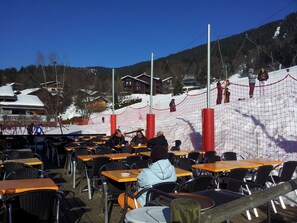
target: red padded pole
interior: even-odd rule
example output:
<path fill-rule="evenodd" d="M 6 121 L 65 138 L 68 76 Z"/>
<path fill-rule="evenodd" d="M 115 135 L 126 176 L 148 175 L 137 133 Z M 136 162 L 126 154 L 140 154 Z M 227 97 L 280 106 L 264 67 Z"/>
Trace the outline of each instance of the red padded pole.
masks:
<path fill-rule="evenodd" d="M 147 114 L 147 117 L 146 121 L 147 123 L 146 136 L 148 140 L 154 137 L 155 135 L 155 114 Z"/>
<path fill-rule="evenodd" d="M 203 151 L 213 151 L 214 149 L 214 109 L 207 108 L 202 110 L 202 147 Z"/>
<path fill-rule="evenodd" d="M 116 128 L 116 115 L 114 114 L 112 114 L 110 118 L 110 133 L 111 135 L 115 132 Z"/>

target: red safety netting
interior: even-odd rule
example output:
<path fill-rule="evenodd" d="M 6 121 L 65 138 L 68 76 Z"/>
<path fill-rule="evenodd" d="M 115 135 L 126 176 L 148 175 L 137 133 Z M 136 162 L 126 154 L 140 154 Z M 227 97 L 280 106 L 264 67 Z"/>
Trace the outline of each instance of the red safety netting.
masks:
<path fill-rule="evenodd" d="M 297 150 L 296 136 L 297 138 L 297 95 L 297 79 L 288 74 L 284 78 L 274 82 L 271 82 L 263 87 L 255 86 L 253 99 L 249 97 L 249 84 L 231 83 L 229 87 L 230 93 L 230 102 L 216 105 L 217 95 L 217 90 L 214 86 L 210 92 L 210 107 L 214 108 L 215 112 L 215 148 L 220 154 L 226 151 L 234 150 L 241 151 L 241 155 L 245 157 L 258 156 L 265 157 L 276 156 L 290 156 L 290 152 L 296 154 Z M 201 138 L 202 131 L 201 120 L 201 110 L 206 107 L 206 91 L 201 93 L 193 95 L 185 95 L 183 99 L 176 103 L 176 112 L 170 112 L 169 107 L 163 108 L 157 104 L 152 108 L 152 113 L 155 114 L 156 127 L 156 131 L 161 130 L 169 137 L 168 142 L 172 141 L 180 136 L 180 132 L 168 132 L 169 129 L 179 128 L 184 129 L 190 129 L 182 132 L 183 149 L 202 149 Z M 138 108 L 129 106 L 121 112 L 117 114 L 117 126 L 130 132 L 134 127 L 146 129 L 146 116 L 149 112 L 149 106 Z M 264 95 L 260 95 L 260 89 L 264 91 Z M 284 95 L 288 96 L 284 101 Z M 165 120 L 170 120 L 165 124 Z"/>

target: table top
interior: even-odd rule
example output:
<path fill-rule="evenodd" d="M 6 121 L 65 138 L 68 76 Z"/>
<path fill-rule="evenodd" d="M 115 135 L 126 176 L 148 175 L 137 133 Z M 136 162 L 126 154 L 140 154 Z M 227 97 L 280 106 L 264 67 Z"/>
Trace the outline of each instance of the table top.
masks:
<path fill-rule="evenodd" d="M 138 149 L 147 148 L 147 145 L 146 144 L 142 144 L 140 145 L 136 145 L 130 146 L 134 149 Z"/>
<path fill-rule="evenodd" d="M 58 190 L 58 186 L 56 185 L 52 179 L 48 178 L 41 178 L 39 179 L 32 179 L 16 180 L 12 180 L 0 181 L 0 194 L 4 194 L 19 193 L 31 190 L 46 189 Z"/>
<path fill-rule="evenodd" d="M 106 143 L 106 141 L 93 141 L 93 143 L 95 143 L 97 145 L 102 145 Z"/>
<path fill-rule="evenodd" d="M 21 159 L 5 160 L 4 162 L 16 162 L 21 163 L 32 166 L 35 165 L 42 165 L 43 163 L 40 159 L 36 158 L 24 158 L 26 159 Z M 1 165 L 4 163 L 1 161 L 0 160 L 0 165 Z"/>
<path fill-rule="evenodd" d="M 205 170 L 208 171 L 218 173 L 216 172 L 221 172 L 230 170 L 231 167 L 232 170 L 232 166 L 230 167 L 230 165 L 227 165 L 223 163 L 219 163 L 215 162 L 216 163 L 208 163 L 198 164 L 192 165 L 192 168 L 197 169 Z"/>
<path fill-rule="evenodd" d="M 215 163 L 221 163 L 225 165 L 228 165 L 234 167 L 233 169 L 236 168 L 258 168 L 258 167 L 263 165 L 259 163 L 257 163 L 249 162 L 245 160 L 229 160 L 231 161 L 225 160 L 227 161 L 218 161 Z"/>
<path fill-rule="evenodd" d="M 245 159 L 245 161 L 249 162 L 256 163 L 264 165 L 278 165 L 283 163 L 283 161 L 273 160 L 266 159 L 260 158 L 257 158 L 253 159 Z"/>
<path fill-rule="evenodd" d="M 177 198 L 189 198 L 195 200 L 199 202 L 201 206 L 201 211 L 204 211 L 211 208 L 215 206 L 215 201 L 209 197 L 197 194 L 189 193 L 171 193 L 169 194 Z M 171 203 L 172 199 L 162 195 L 158 196 L 160 197 L 157 197 L 156 202 L 162 206 L 170 206 L 170 201 Z"/>
<path fill-rule="evenodd" d="M 190 154 L 191 150 L 180 150 L 178 151 L 168 151 L 168 153 L 172 153 L 176 156 L 186 156 L 189 152 Z M 151 152 L 140 152 L 139 154 L 141 155 L 150 157 Z"/>
<path fill-rule="evenodd" d="M 95 158 L 100 157 L 108 157 L 113 160 L 118 160 L 125 159 L 129 156 L 134 156 L 134 154 L 128 153 L 115 153 L 111 154 L 106 154 L 84 155 L 78 155 L 77 158 L 85 162 L 85 161 L 89 161 Z"/>
<path fill-rule="evenodd" d="M 141 169 L 129 169 L 125 170 L 116 170 L 106 171 L 102 171 L 102 175 L 103 175 L 118 182 L 130 182 L 137 181 L 138 174 L 141 172 Z M 179 168 L 175 168 L 176 174 L 177 177 L 190 176 L 192 176 L 192 172 L 184 170 Z M 124 176 L 120 175 L 123 173 L 130 173 L 130 175 L 128 176 Z"/>

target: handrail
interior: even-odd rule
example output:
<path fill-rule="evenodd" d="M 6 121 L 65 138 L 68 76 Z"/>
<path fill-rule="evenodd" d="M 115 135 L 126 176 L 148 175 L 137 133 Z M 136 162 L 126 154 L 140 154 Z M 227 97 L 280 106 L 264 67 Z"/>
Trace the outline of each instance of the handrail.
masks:
<path fill-rule="evenodd" d="M 225 221 L 236 215 L 240 214 L 247 210 L 260 206 L 267 203 L 272 200 L 278 197 L 286 194 L 297 189 L 297 178 L 292 180 L 291 180 L 273 187 L 260 191 L 256 192 L 251 195 L 243 197 L 239 199 L 233 201 L 213 208 L 203 212 L 201 212 L 200 218 L 201 222 L 206 223 L 217 223 Z"/>

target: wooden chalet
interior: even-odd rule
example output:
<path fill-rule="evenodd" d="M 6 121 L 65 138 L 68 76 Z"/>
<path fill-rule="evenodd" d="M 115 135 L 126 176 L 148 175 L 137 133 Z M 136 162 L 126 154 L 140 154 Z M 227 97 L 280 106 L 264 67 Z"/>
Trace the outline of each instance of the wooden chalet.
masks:
<path fill-rule="evenodd" d="M 77 96 L 83 101 L 85 101 L 87 108 L 93 112 L 100 112 L 105 110 L 109 101 L 108 100 L 106 97 L 102 96 L 103 95 L 99 92 L 86 89 L 78 89 L 77 92 Z"/>
<path fill-rule="evenodd" d="M 173 78 L 171 77 L 169 77 L 162 80 L 163 89 L 163 93 L 170 93 L 168 92 L 173 91 L 174 88 L 173 83 Z"/>
<path fill-rule="evenodd" d="M 59 81 L 47 81 L 49 82 L 45 82 L 40 84 L 41 88 L 45 88 L 46 89 L 53 95 L 61 94 L 63 91 L 63 87 Z"/>
<path fill-rule="evenodd" d="M 145 73 L 144 73 L 135 77 L 128 75 L 125 76 L 121 78 L 123 84 L 123 88 L 125 92 L 130 93 L 149 94 L 150 94 L 150 90 L 151 76 Z M 163 84 L 161 79 L 156 77 L 154 77 L 153 80 L 153 95 L 158 94 L 163 92 Z"/>

